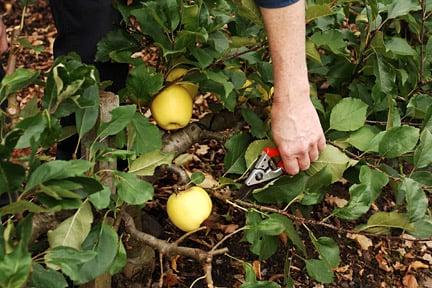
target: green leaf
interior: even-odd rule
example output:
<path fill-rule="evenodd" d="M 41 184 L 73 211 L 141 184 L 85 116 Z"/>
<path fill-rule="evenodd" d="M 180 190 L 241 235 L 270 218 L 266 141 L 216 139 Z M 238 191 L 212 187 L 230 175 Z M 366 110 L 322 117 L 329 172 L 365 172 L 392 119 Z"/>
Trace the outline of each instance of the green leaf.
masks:
<path fill-rule="evenodd" d="M 339 30 L 334 29 L 334 30 L 319 31 L 314 33 L 310 38 L 312 42 L 314 42 L 316 46 L 328 48 L 332 53 L 342 55 L 346 53 L 345 50 L 347 45 L 344 40 L 342 32 Z"/>
<path fill-rule="evenodd" d="M 256 200 L 262 203 L 289 203 L 301 194 L 302 194 L 305 189 L 306 182 L 308 177 L 302 173 L 293 177 L 286 175 L 282 176 L 271 182 L 262 188 L 256 189 L 253 191 L 253 195 Z"/>
<path fill-rule="evenodd" d="M 19 129 L 13 129 L 3 137 L 2 141 L 0 141 L 0 159 L 8 159 L 13 151 L 19 139 L 23 133 L 23 131 Z"/>
<path fill-rule="evenodd" d="M 414 228 L 415 226 L 415 231 L 410 232 L 410 234 L 417 238 L 424 239 L 432 237 L 432 219 L 429 215 L 429 217 L 425 217 L 425 218 L 414 223 L 413 224 Z"/>
<path fill-rule="evenodd" d="M 428 186 L 432 186 L 432 173 L 428 171 L 417 171 L 413 173 L 411 173 L 413 174 L 409 177 L 416 181 L 420 183 Z"/>
<path fill-rule="evenodd" d="M 52 249 L 48 249 L 44 257 L 45 264 L 50 268 L 56 270 L 60 268 L 64 274 L 69 275 L 73 275 L 74 266 L 79 264 L 83 264 L 93 259 L 98 254 L 94 251 L 90 250 L 77 250 L 70 247 L 66 247 L 60 246 Z"/>
<path fill-rule="evenodd" d="M 313 259 L 309 259 L 311 260 L 305 260 L 307 273 L 311 277 L 315 280 L 321 283 L 328 284 L 332 283 L 334 280 L 334 274 L 333 272 L 327 263 L 323 260 Z"/>
<path fill-rule="evenodd" d="M 155 68 L 143 64 L 135 67 L 130 71 L 127 79 L 126 86 L 127 92 L 129 97 L 138 101 L 142 101 L 145 103 L 149 103 L 154 95 L 162 88 L 163 84 L 163 76 L 161 73 L 157 72 Z"/>
<path fill-rule="evenodd" d="M 259 116 L 252 111 L 248 109 L 243 109 L 242 108 L 241 113 L 244 119 L 250 126 L 251 130 L 251 134 L 256 138 L 261 139 L 265 137 L 266 137 L 267 127 L 263 121 L 259 118 Z"/>
<path fill-rule="evenodd" d="M 255 24 L 260 25 L 262 26 L 262 22 L 261 15 L 254 1 L 252 0 L 234 0 L 233 2 L 236 4 L 239 10 L 238 15 L 247 19 L 251 21 Z"/>
<path fill-rule="evenodd" d="M 270 219 L 277 219 L 284 227 L 284 231 L 287 235 L 288 237 L 294 245 L 303 255 L 304 257 L 307 253 L 306 252 L 306 248 L 295 227 L 294 226 L 292 221 L 288 218 L 282 215 L 278 214 L 274 213 L 276 214 L 271 214 L 269 215 Z"/>
<path fill-rule="evenodd" d="M 418 119 L 425 119 L 426 116 L 430 107 L 432 107 L 432 98 L 430 95 L 426 94 L 419 94 L 412 97 L 411 97 L 409 102 L 407 106 L 407 116 L 409 116 Z"/>
<path fill-rule="evenodd" d="M 373 202 L 376 200 L 383 187 L 387 184 L 389 180 L 387 175 L 377 170 L 373 170 L 367 166 L 363 165 L 360 170 L 360 176 L 359 176 L 361 184 L 355 184 L 351 186 L 349 190 L 350 194 L 350 199 L 348 203 L 345 207 L 335 209 L 333 213 L 337 217 L 348 220 L 355 220 L 368 211 Z"/>
<path fill-rule="evenodd" d="M 23 200 L 18 200 L 18 201 L 10 203 L 9 205 L 4 206 L 0 208 L 0 214 L 3 215 L 22 213 L 27 211 L 33 213 L 37 213 L 48 212 L 49 210 L 44 208 L 37 205 L 32 202 L 30 202 Z"/>
<path fill-rule="evenodd" d="M 122 271 L 124 267 L 127 263 L 127 255 L 126 250 L 121 239 L 119 239 L 118 246 L 117 254 L 114 260 L 112 265 L 109 270 L 109 273 L 112 275 L 122 272 Z"/>
<path fill-rule="evenodd" d="M 118 251 L 117 246 L 119 239 L 117 234 L 113 227 L 103 223 L 100 227 L 93 229 L 83 244 L 83 249 L 93 251 L 97 253 L 95 257 L 89 261 L 83 264 L 78 266 L 77 274 L 72 276 L 78 276 L 78 278 L 70 277 L 78 284 L 82 284 L 91 280 L 104 273 L 108 272 L 116 257 Z"/>
<path fill-rule="evenodd" d="M 32 269 L 30 287 L 35 288 L 64 288 L 69 287 L 64 277 L 61 273 L 51 269 L 46 269 L 41 265 L 33 262 Z"/>
<path fill-rule="evenodd" d="M 117 193 L 120 199 L 131 205 L 141 205 L 145 203 L 153 198 L 154 190 L 152 184 L 143 180 L 140 180 L 137 176 L 133 174 L 116 171 L 114 175 L 116 179 L 117 185 Z"/>
<path fill-rule="evenodd" d="M 246 163 L 244 156 L 247 148 L 250 142 L 250 136 L 245 133 L 240 133 L 231 137 L 225 144 L 227 151 L 224 159 L 224 163 L 226 174 L 232 173 L 233 174 L 241 174 L 245 172 L 247 168 Z"/>
<path fill-rule="evenodd" d="M 321 57 L 320 53 L 318 52 L 317 48 L 314 43 L 309 39 L 307 39 L 306 44 L 306 56 L 314 60 L 320 64 L 322 64 Z"/>
<path fill-rule="evenodd" d="M 277 236 L 279 235 L 285 230 L 284 223 L 277 218 L 273 217 L 274 218 L 269 218 L 262 221 L 254 228 L 260 233 L 264 234 L 262 235 Z"/>
<path fill-rule="evenodd" d="M 315 246 L 319 253 L 321 258 L 332 268 L 337 268 L 340 263 L 341 259 L 340 258 L 340 251 L 339 247 L 335 241 L 331 238 L 327 237 L 321 237 L 318 239 L 313 241 L 314 246 Z"/>
<path fill-rule="evenodd" d="M 166 164 L 168 165 L 171 164 L 174 158 L 175 154 L 174 152 L 169 153 L 165 153 L 158 150 L 153 150 L 155 151 L 148 152 L 142 155 L 131 163 L 129 170 L 129 174 L 130 173 L 140 176 L 153 176 L 156 167 Z"/>
<path fill-rule="evenodd" d="M 161 149 L 162 143 L 162 134 L 160 130 L 154 125 L 149 122 L 147 118 L 139 113 L 136 113 L 132 119 L 131 123 L 129 127 L 128 140 L 129 145 L 128 146 L 135 150 L 135 152 L 139 155 L 152 151 Z"/>
<path fill-rule="evenodd" d="M 32 262 L 30 253 L 27 250 L 27 248 L 23 241 L 20 241 L 17 247 L 10 253 L 0 258 L 0 288 L 14 288 L 21 287 L 25 284 L 30 273 L 31 263 Z"/>
<path fill-rule="evenodd" d="M 429 130 L 425 129 L 422 133 L 420 137 L 420 143 L 415 151 L 414 156 L 414 164 L 416 168 L 422 168 L 426 167 L 431 164 L 432 164 L 432 134 Z"/>
<path fill-rule="evenodd" d="M 51 248 L 62 246 L 71 247 L 79 250 L 82 244 L 90 231 L 91 225 L 93 221 L 93 214 L 91 209 L 91 205 L 87 202 L 84 202 L 80 208 L 76 211 L 74 215 L 70 217 L 65 220 L 54 230 L 48 231 L 48 240 Z"/>
<path fill-rule="evenodd" d="M 354 131 L 362 127 L 365 122 L 368 105 L 363 102 L 359 99 L 351 98 L 344 98 L 333 108 L 330 117 L 330 128 L 340 131 Z"/>
<path fill-rule="evenodd" d="M 401 16 L 405 16 L 406 15 L 412 11 L 416 11 L 421 9 L 420 6 L 417 1 L 411 0 L 406 0 L 402 1 L 397 1 L 391 2 L 390 6 L 388 8 L 388 19 L 393 19 Z"/>
<path fill-rule="evenodd" d="M 229 44 L 227 36 L 222 32 L 220 31 L 215 31 L 209 35 L 209 39 L 208 39 L 213 48 L 218 52 L 221 53 L 225 52 L 229 47 Z"/>
<path fill-rule="evenodd" d="M 243 265 L 245 272 L 245 278 L 246 282 L 241 285 L 240 288 L 280 288 L 281 286 L 274 282 L 266 281 L 257 281 L 256 278 L 253 268 L 251 264 L 245 262 Z"/>
<path fill-rule="evenodd" d="M 329 171 L 332 175 L 332 183 L 337 181 L 341 179 L 345 170 L 351 166 L 355 165 L 357 162 L 351 159 L 344 153 L 334 146 L 327 144 L 325 149 L 321 153 L 318 160 L 312 163 L 310 167 L 307 171 L 307 174 L 313 176 L 326 167 L 328 167 Z"/>
<path fill-rule="evenodd" d="M 379 89 L 382 93 L 389 94 L 394 90 L 395 84 L 395 74 L 393 70 L 391 65 L 384 60 L 381 55 L 377 54 L 376 55 L 376 63 L 374 66 L 374 74 L 376 78 L 376 84 Z"/>
<path fill-rule="evenodd" d="M 136 105 L 124 105 L 126 106 L 121 106 L 114 109 L 111 113 L 112 117 L 111 121 L 107 123 L 103 123 L 99 128 L 97 135 L 98 139 L 103 139 L 111 135 L 115 135 L 124 129 L 131 121 L 135 114 L 136 110 Z"/>
<path fill-rule="evenodd" d="M 61 267 L 63 273 L 70 277 L 74 282 L 74 283 L 79 285 L 90 281 L 102 274 L 108 272 L 113 263 L 118 251 L 118 243 L 119 239 L 115 230 L 110 226 L 105 224 L 94 227 L 82 245 L 82 250 L 80 251 L 65 247 L 57 247 L 62 250 L 49 252 L 45 257 L 45 261 L 52 265 L 56 265 Z"/>
<path fill-rule="evenodd" d="M 262 234 L 257 228 L 257 227 L 263 220 L 259 214 L 255 212 L 248 212 L 246 215 L 246 226 L 250 228 L 246 230 L 244 234 L 244 238 L 251 244 L 250 248 L 251 252 L 252 252 L 260 257 L 260 259 L 266 259 L 273 255 L 276 251 L 278 247 L 278 238 L 275 236 L 270 236 Z"/>
<path fill-rule="evenodd" d="M 367 224 L 361 225 L 356 228 L 357 231 L 364 231 L 369 233 L 378 234 L 389 234 L 391 229 L 392 228 L 396 228 L 405 230 L 409 232 L 415 231 L 415 227 L 410 223 L 409 219 L 406 214 L 395 212 L 377 212 L 368 219 Z"/>
<path fill-rule="evenodd" d="M 13 192 L 17 190 L 21 185 L 24 180 L 26 172 L 24 168 L 20 165 L 9 162 L 0 162 L 0 195 L 6 192 Z"/>
<path fill-rule="evenodd" d="M 139 24 L 142 32 L 143 33 L 150 36 L 157 44 L 166 49 L 171 47 L 170 42 L 163 28 L 163 25 L 160 25 L 156 20 L 154 16 L 157 16 L 157 13 L 147 5 L 142 5 L 139 9 L 135 9 L 131 11 L 131 15 L 135 17 Z"/>
<path fill-rule="evenodd" d="M 264 148 L 267 147 L 274 148 L 275 144 L 270 140 L 264 139 L 266 140 L 256 140 L 249 144 L 249 145 L 245 153 L 245 157 L 246 165 L 247 168 L 251 167 L 261 154 Z"/>
<path fill-rule="evenodd" d="M 32 142 L 39 143 L 40 139 L 48 125 L 47 119 L 40 113 L 32 117 L 24 119 L 16 125 L 16 128 L 25 130 L 17 143 L 15 148 L 26 148 L 30 147 Z"/>
<path fill-rule="evenodd" d="M 198 185 L 205 181 L 205 175 L 203 173 L 199 172 L 194 172 L 190 177 L 190 181 L 195 184 Z"/>
<path fill-rule="evenodd" d="M 96 61 L 105 62 L 110 61 L 112 55 L 116 52 L 128 50 L 129 51 L 133 51 L 138 50 L 140 46 L 135 39 L 122 29 L 116 29 L 109 32 L 97 43 Z"/>
<path fill-rule="evenodd" d="M 413 150 L 415 147 L 419 138 L 419 129 L 411 126 L 402 126 L 398 127 L 395 127 L 385 132 L 385 133 L 382 139 L 379 143 L 379 153 L 383 156 L 390 158 L 394 158 L 402 155 Z"/>
<path fill-rule="evenodd" d="M 92 163 L 84 160 L 71 160 L 67 161 L 61 160 L 57 160 L 44 163 L 34 170 L 29 179 L 25 188 L 25 191 L 29 191 L 38 185 L 50 180 L 57 179 L 63 179 L 71 177 L 81 176 L 90 169 L 93 165 Z"/>
<path fill-rule="evenodd" d="M 425 215 L 428 208 L 428 199 L 420 184 L 412 179 L 408 178 L 405 178 L 402 183 L 399 187 L 400 192 L 405 196 L 407 204 L 407 211 L 410 222 L 415 222 L 423 219 Z"/>
<path fill-rule="evenodd" d="M 94 101 L 94 106 L 87 107 L 80 109 L 78 109 L 75 115 L 77 131 L 79 136 L 81 138 L 92 129 L 95 125 L 98 119 L 99 115 L 99 89 L 97 85 L 92 85 L 84 90 L 82 97 L 89 98 L 93 98 L 95 102 Z"/>
<path fill-rule="evenodd" d="M 306 15 L 306 23 L 308 23 L 312 21 L 321 17 L 326 16 L 333 14 L 332 10 L 330 5 L 326 4 L 316 4 L 314 5 L 309 5 L 307 6 Z"/>
<path fill-rule="evenodd" d="M 200 48 L 192 47 L 193 48 L 189 48 L 189 49 L 191 53 L 195 58 L 198 62 L 198 66 L 203 69 L 207 67 L 213 62 L 214 58 L 214 57 L 208 50 Z"/>
<path fill-rule="evenodd" d="M 1 79 L 0 86 L 0 104 L 8 96 L 13 93 L 14 93 L 35 82 L 39 76 L 40 72 L 29 69 L 22 68 L 18 68 L 11 74 L 6 76 Z"/>
<path fill-rule="evenodd" d="M 345 141 L 361 151 L 366 151 L 370 145 L 370 143 L 374 137 L 378 134 L 380 130 L 376 127 L 374 126 L 366 125 L 357 130 L 353 132 L 349 135 L 349 136 Z"/>
<path fill-rule="evenodd" d="M 96 209 L 101 210 L 106 208 L 109 206 L 111 198 L 111 192 L 109 188 L 108 187 L 104 187 L 104 189 L 96 193 L 94 193 L 89 196 L 89 200 L 93 205 Z"/>
<path fill-rule="evenodd" d="M 331 184 L 332 180 L 332 176 L 331 171 L 328 167 L 326 167 L 320 171 L 312 176 L 309 177 L 306 184 L 306 187 L 303 198 L 301 200 L 301 205 L 314 205 L 320 203 L 323 199 L 324 196 L 327 191 L 326 187 Z"/>
<path fill-rule="evenodd" d="M 409 56 L 413 56 L 417 55 L 416 51 L 411 47 L 405 39 L 397 37 L 391 37 L 390 40 L 385 43 L 386 50 L 391 52 L 396 55 Z"/>

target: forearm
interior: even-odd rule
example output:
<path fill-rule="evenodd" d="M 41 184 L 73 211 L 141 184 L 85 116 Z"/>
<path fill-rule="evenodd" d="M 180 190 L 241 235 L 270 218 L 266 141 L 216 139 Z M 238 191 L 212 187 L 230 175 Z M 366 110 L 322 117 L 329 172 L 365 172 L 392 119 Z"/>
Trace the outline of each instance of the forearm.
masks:
<path fill-rule="evenodd" d="M 268 36 L 273 65 L 275 92 L 275 101 L 291 101 L 300 100 L 299 97 L 309 97 L 309 93 L 300 93 L 299 88 L 303 90 L 309 90 L 307 71 L 305 45 L 305 8 L 304 0 L 298 2 L 288 6 L 275 9 L 269 8 L 261 8 L 261 11 Z"/>

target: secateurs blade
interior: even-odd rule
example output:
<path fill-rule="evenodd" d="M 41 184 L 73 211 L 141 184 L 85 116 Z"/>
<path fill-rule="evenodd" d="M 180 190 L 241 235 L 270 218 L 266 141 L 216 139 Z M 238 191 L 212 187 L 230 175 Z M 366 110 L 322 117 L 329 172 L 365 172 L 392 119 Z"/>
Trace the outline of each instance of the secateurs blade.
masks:
<path fill-rule="evenodd" d="M 275 163 L 272 158 L 279 157 L 281 156 L 277 148 L 265 147 L 262 152 L 260 156 L 256 161 L 252 170 L 247 178 L 244 182 L 246 186 L 251 186 L 272 180 L 280 176 L 284 173 L 283 162 L 281 161 Z"/>

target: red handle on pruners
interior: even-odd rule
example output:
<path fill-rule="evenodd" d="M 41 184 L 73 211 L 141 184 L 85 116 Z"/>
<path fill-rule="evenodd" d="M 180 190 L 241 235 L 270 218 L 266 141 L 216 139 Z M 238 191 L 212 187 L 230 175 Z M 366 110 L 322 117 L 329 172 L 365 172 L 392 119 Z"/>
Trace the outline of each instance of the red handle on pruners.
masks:
<path fill-rule="evenodd" d="M 263 147 L 263 152 L 267 154 L 270 158 L 279 157 L 280 155 L 280 153 L 278 149 L 276 148 L 269 147 L 265 147 L 264 149 Z"/>
<path fill-rule="evenodd" d="M 278 149 L 279 148 L 271 147 L 265 147 L 264 149 L 263 147 L 263 152 L 267 154 L 270 158 L 279 157 L 280 157 L 280 153 Z M 285 171 L 285 169 L 283 161 L 279 161 L 276 165 L 284 171 Z"/>

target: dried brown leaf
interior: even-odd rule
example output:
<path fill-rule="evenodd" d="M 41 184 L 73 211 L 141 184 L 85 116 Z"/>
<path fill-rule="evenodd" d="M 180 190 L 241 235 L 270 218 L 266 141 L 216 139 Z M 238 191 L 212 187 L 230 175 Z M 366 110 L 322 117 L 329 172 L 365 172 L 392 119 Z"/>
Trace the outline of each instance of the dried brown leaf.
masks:
<path fill-rule="evenodd" d="M 336 196 L 331 195 L 327 195 L 325 199 L 325 202 L 333 206 L 335 206 L 339 208 L 341 208 L 347 205 L 348 201 L 346 199 L 340 198 Z"/>
<path fill-rule="evenodd" d="M 411 274 L 406 274 L 403 279 L 403 284 L 405 288 L 419 288 L 418 283 L 415 277 Z"/>
<path fill-rule="evenodd" d="M 391 272 L 394 270 L 390 267 L 389 266 L 387 261 L 384 257 L 382 253 L 379 253 L 379 254 L 375 256 L 375 258 L 379 265 L 379 268 L 387 272 Z"/>
<path fill-rule="evenodd" d="M 430 266 L 420 261 L 416 261 L 412 262 L 409 266 L 408 270 L 415 269 L 413 270 L 424 269 L 430 268 L 428 267 Z"/>
<path fill-rule="evenodd" d="M 200 161 L 200 160 L 196 155 L 187 153 L 185 153 L 178 156 L 178 157 L 174 159 L 174 164 L 176 164 L 178 166 L 185 166 L 189 163 L 193 161 Z"/>
<path fill-rule="evenodd" d="M 180 283 L 179 277 L 174 273 L 172 271 L 168 271 L 165 276 L 165 283 L 166 283 L 168 287 L 178 287 L 177 285 L 181 284 Z"/>
<path fill-rule="evenodd" d="M 370 246 L 371 248 L 373 245 L 373 243 L 371 239 L 363 235 L 357 234 L 352 234 L 348 233 L 347 236 L 348 238 L 356 241 L 359 245 L 362 250 L 368 250 Z"/>
<path fill-rule="evenodd" d="M 428 263 L 432 265 L 432 255 L 427 253 L 428 254 L 423 255 L 422 259 L 426 261 L 428 261 Z"/>
<path fill-rule="evenodd" d="M 258 260 L 254 260 L 252 266 L 255 274 L 257 278 L 257 279 L 261 280 L 262 279 L 261 270 L 261 262 Z"/>
<path fill-rule="evenodd" d="M 180 257 L 181 256 L 177 255 L 171 258 L 171 266 L 172 270 L 173 270 L 178 273 L 179 272 L 177 268 L 177 261 Z"/>
<path fill-rule="evenodd" d="M 195 152 L 197 155 L 202 156 L 207 154 L 210 148 L 208 145 L 202 144 L 204 145 L 199 145 L 198 149 Z"/>
<path fill-rule="evenodd" d="M 220 224 L 219 223 L 218 228 L 221 230 L 226 234 L 230 234 L 237 230 L 239 227 L 239 225 L 235 224 L 230 224 L 226 225 L 222 224 Z"/>

